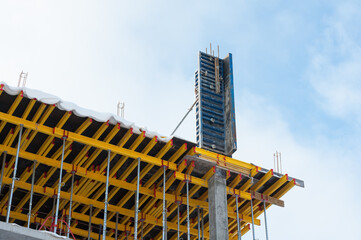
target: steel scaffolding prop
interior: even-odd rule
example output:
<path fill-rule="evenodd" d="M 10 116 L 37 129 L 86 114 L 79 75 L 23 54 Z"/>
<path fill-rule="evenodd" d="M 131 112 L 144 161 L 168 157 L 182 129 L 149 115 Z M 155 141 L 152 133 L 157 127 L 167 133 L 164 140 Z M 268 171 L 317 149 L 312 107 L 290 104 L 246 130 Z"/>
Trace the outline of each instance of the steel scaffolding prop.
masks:
<path fill-rule="evenodd" d="M 254 221 L 254 215 L 253 202 L 252 197 L 250 201 L 251 205 L 251 209 L 252 223 L 252 232 L 253 240 L 255 240 L 255 236 Z"/>
<path fill-rule="evenodd" d="M 268 240 L 268 232 L 267 223 L 266 208 L 266 202 L 264 199 L 263 204 L 264 216 L 265 224 L 265 228 L 266 240 Z"/>
<path fill-rule="evenodd" d="M 186 190 L 187 206 L 187 240 L 188 240 L 192 239 L 190 237 L 190 227 L 189 212 L 189 180 L 186 180 Z"/>
<path fill-rule="evenodd" d="M 54 227 L 54 233 L 56 233 L 57 229 L 58 217 L 59 205 L 60 201 L 60 197 L 62 182 L 62 173 L 63 169 L 64 155 L 65 148 L 66 136 L 64 136 L 62 137 L 63 141 L 62 153 L 61 162 L 61 163 L 59 175 L 59 180 L 58 187 L 57 198 L 55 214 Z"/>
<path fill-rule="evenodd" d="M 163 214 L 163 233 L 162 240 L 167 240 L 167 215 L 166 202 L 165 198 L 166 186 L 166 166 L 163 166 Z"/>
<path fill-rule="evenodd" d="M 240 224 L 239 213 L 238 200 L 239 196 L 237 195 L 235 195 L 236 203 L 236 210 L 237 218 L 236 216 L 237 220 L 237 232 L 238 238 L 236 239 L 241 240 L 241 235 Z"/>
<path fill-rule="evenodd" d="M 136 192 L 135 207 L 134 227 L 134 239 L 137 239 L 138 235 L 137 236 L 138 230 L 138 221 L 139 203 L 139 194 L 140 176 L 140 158 L 138 158 L 137 161 L 138 161 L 137 172 L 137 188 Z"/>
<path fill-rule="evenodd" d="M 68 221 L 68 225 L 70 228 L 71 224 L 69 223 L 71 223 L 72 207 L 72 203 L 73 199 L 72 201 L 73 196 L 74 178 L 75 172 L 73 171 L 70 173 L 72 174 L 71 181 L 71 188 L 70 199 L 69 206 Z M 70 229 L 68 229 L 67 234 L 67 238 L 69 238 L 69 235 Z"/>
<path fill-rule="evenodd" d="M 108 201 L 108 196 L 109 178 L 110 164 L 111 152 L 109 149 L 108 151 L 107 169 L 106 174 L 106 186 L 105 191 L 104 214 L 103 232 L 103 240 L 107 239 L 106 238 L 107 219 L 107 215 Z"/>
<path fill-rule="evenodd" d="M 7 153 L 6 150 L 3 154 L 3 159 L 1 171 L 0 182 L 0 192 L 1 194 L 3 179 L 5 166 Z"/>
<path fill-rule="evenodd" d="M 35 175 L 36 165 L 36 161 L 34 161 L 33 166 L 32 178 L 31 185 L 31 189 L 29 205 L 28 218 L 27 225 L 28 229 L 30 226 L 30 222 L 32 207 L 33 197 L 34 187 Z"/>
<path fill-rule="evenodd" d="M 21 138 L 23 129 L 23 125 L 21 123 L 20 128 L 18 142 L 17 150 L 16 155 L 15 163 L 14 168 L 12 182 L 11 187 L 8 204 L 7 211 L 6 219 L 6 223 L 10 222 L 9 221 L 11 209 L 12 203 L 14 188 L 16 179 L 17 180 L 16 176 L 18 164 L 19 154 L 21 142 Z"/>
<path fill-rule="evenodd" d="M 92 225 L 91 227 L 92 219 L 92 213 L 93 207 L 94 206 L 90 205 L 89 214 L 88 230 L 88 240 L 91 240 L 91 235 L 92 229 L 91 230 Z"/>

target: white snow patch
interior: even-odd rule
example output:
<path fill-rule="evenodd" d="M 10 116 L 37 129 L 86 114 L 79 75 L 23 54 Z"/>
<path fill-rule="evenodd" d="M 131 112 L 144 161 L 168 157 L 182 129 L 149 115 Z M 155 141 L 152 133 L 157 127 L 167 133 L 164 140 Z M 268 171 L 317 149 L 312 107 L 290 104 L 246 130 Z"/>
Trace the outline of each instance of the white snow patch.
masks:
<path fill-rule="evenodd" d="M 172 137 L 167 136 L 163 136 L 156 132 L 148 131 L 146 127 L 140 127 L 136 126 L 133 122 L 130 122 L 123 118 L 117 115 L 110 113 L 102 113 L 98 112 L 88 109 L 80 107 L 74 103 L 65 101 L 58 97 L 41 91 L 24 87 L 14 87 L 9 85 L 4 82 L 0 82 L 0 84 L 5 92 L 11 95 L 18 95 L 23 90 L 23 96 L 30 99 L 36 99 L 41 102 L 50 105 L 54 105 L 60 109 L 66 111 L 70 111 L 77 116 L 82 117 L 88 117 L 95 120 L 99 122 L 105 122 L 109 121 L 109 123 L 115 125 L 119 123 L 122 127 L 130 129 L 131 127 L 134 133 L 139 134 L 145 131 L 145 136 L 151 138 L 156 136 L 158 140 L 164 142 L 168 142 Z"/>

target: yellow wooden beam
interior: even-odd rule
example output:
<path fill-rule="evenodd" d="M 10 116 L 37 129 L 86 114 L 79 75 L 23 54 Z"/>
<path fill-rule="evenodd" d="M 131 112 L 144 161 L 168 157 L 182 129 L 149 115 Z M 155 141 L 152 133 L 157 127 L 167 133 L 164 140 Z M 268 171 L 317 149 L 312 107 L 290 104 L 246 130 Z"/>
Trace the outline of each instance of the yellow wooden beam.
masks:
<path fill-rule="evenodd" d="M 268 181 L 273 175 L 273 169 L 270 170 L 256 183 L 251 187 L 251 191 L 256 191 Z"/>
<path fill-rule="evenodd" d="M 164 165 L 168 166 L 170 170 L 176 170 L 176 164 L 154 157 L 134 151 L 120 147 L 118 147 L 112 144 L 107 143 L 74 133 L 75 132 L 68 132 L 58 128 L 52 128 L 16 117 L 10 115 L 5 113 L 0 113 L 0 119 L 4 121 L 9 122 L 13 124 L 23 124 L 25 128 L 27 128 L 44 133 L 45 134 L 60 138 L 66 136 L 69 141 L 76 141 L 88 145 L 103 149 L 104 150 L 109 150 L 115 153 L 129 157 L 134 158 L 141 158 L 145 162 L 156 165 L 160 166 Z"/>

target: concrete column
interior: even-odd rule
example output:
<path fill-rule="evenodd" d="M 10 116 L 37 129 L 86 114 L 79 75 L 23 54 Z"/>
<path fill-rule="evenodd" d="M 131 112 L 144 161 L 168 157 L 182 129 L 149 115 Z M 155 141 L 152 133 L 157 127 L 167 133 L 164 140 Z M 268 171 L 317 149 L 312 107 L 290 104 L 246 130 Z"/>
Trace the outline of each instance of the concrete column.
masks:
<path fill-rule="evenodd" d="M 209 179 L 208 184 L 208 191 L 209 213 L 209 228 L 210 240 L 228 240 L 228 217 L 227 204 L 226 181 L 226 173 L 224 170 L 216 168 L 215 174 Z"/>

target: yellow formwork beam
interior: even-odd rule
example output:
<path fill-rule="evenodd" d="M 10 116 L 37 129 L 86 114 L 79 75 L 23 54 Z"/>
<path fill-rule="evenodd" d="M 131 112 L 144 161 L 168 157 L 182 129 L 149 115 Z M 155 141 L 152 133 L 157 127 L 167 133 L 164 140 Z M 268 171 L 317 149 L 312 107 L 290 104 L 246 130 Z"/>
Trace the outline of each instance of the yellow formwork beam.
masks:
<path fill-rule="evenodd" d="M 23 98 L 23 93 L 22 91 L 17 95 L 16 99 L 15 99 L 7 113 L 7 114 L 12 115 L 18 106 L 20 102 Z M 0 123 L 0 132 L 2 131 L 6 124 L 7 123 L 3 121 L 3 122 Z"/>
<path fill-rule="evenodd" d="M 249 189 L 252 191 L 256 191 L 268 181 L 273 175 L 273 169 L 270 170 L 256 183 Z"/>
<path fill-rule="evenodd" d="M 6 121 L 16 125 L 23 124 L 25 128 L 27 128 L 44 133 L 45 134 L 60 138 L 66 136 L 68 140 L 72 141 L 76 141 L 87 145 L 103 149 L 104 150 L 109 150 L 115 153 L 129 157 L 134 158 L 141 158 L 145 162 L 159 166 L 166 165 L 171 170 L 176 170 L 177 167 L 175 163 L 170 163 L 164 160 L 134 151 L 101 141 L 97 140 L 71 132 L 65 131 L 62 129 L 56 128 L 52 128 L 39 124 L 16 117 L 10 115 L 5 113 L 0 113 L 0 120 Z"/>
<path fill-rule="evenodd" d="M 212 152 L 196 147 L 195 147 L 193 151 L 192 155 L 198 155 L 198 157 L 211 161 L 215 163 L 219 166 L 230 170 L 237 170 L 241 171 L 238 173 L 249 173 L 250 170 L 252 174 L 253 177 L 257 171 L 260 170 L 260 167 L 252 165 L 253 164 L 248 163 L 219 154 Z"/>

